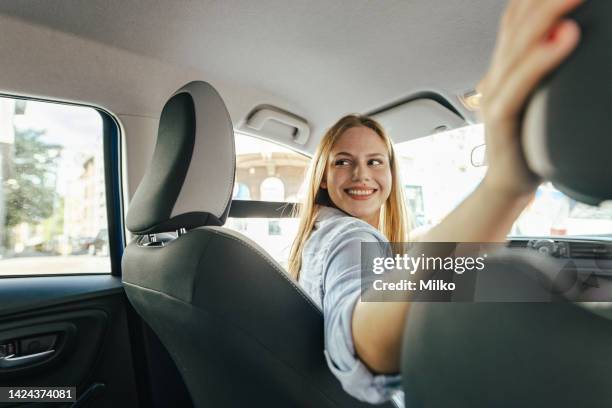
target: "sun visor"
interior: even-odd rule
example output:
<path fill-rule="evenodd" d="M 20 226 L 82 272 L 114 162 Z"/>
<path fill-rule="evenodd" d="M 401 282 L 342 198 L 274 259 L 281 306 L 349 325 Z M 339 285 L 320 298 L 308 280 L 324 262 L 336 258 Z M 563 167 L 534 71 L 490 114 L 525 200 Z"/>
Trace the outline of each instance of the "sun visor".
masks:
<path fill-rule="evenodd" d="M 527 107 L 523 125 L 523 143 L 525 156 L 529 166 L 536 174 L 552 182 L 557 188 L 576 200 L 595 205 L 612 198 L 612 136 L 609 125 L 612 120 L 612 26 L 609 22 L 612 17 L 612 1 L 591 1 L 581 7 L 573 16 L 581 27 L 582 35 L 581 42 L 574 54 L 537 89 Z"/>
<path fill-rule="evenodd" d="M 461 127 L 467 124 L 464 118 L 460 116 L 455 109 L 444 105 L 438 101 L 431 98 L 426 97 L 412 100 L 369 114 L 382 124 L 386 131 L 395 143 L 398 143 L 430 135 L 439 132 Z"/>

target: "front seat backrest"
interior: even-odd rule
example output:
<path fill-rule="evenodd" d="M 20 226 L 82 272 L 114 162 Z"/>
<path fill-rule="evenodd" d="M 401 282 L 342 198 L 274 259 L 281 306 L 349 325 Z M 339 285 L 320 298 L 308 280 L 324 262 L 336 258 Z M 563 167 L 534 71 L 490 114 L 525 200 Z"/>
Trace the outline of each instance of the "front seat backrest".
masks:
<path fill-rule="evenodd" d="M 326 365 L 323 352 L 323 324 L 321 311 L 284 271 L 256 244 L 237 233 L 221 227 L 229 211 L 235 171 L 234 135 L 229 115 L 219 94 L 206 82 L 191 82 L 176 92 L 165 105 L 161 114 L 157 142 L 152 161 L 131 203 L 127 218 L 128 229 L 138 236 L 127 246 L 122 263 L 126 294 L 136 310 L 155 332 L 174 360 L 185 382 L 196 407 L 271 406 L 294 407 L 355 407 L 366 406 L 345 393 Z"/>

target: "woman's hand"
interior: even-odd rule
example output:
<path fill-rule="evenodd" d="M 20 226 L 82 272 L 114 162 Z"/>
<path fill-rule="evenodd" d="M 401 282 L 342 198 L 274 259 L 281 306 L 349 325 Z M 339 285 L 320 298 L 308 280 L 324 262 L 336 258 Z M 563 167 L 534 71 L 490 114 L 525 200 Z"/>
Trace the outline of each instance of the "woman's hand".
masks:
<path fill-rule="evenodd" d="M 512 0 L 503 15 L 490 68 L 476 89 L 482 94 L 482 113 L 485 125 L 486 139 L 489 168 L 483 184 L 487 189 L 509 199 L 527 196 L 534 192 L 540 181 L 528 168 L 523 155 L 520 141 L 521 123 L 521 115 L 528 98 L 542 78 L 554 69 L 575 49 L 580 37 L 578 24 L 564 16 L 581 4 L 583 0 Z"/>

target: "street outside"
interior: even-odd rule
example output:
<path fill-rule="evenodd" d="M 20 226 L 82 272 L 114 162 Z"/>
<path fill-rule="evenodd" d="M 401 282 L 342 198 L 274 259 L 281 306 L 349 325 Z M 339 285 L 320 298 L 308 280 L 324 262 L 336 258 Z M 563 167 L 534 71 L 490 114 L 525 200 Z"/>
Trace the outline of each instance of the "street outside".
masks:
<path fill-rule="evenodd" d="M 48 256 L 20 257 L 4 259 L 0 259 L 0 276 L 21 275 L 39 275 L 94 273 L 110 273 L 110 258 L 108 257 L 85 255 L 68 255 L 66 256 Z"/>

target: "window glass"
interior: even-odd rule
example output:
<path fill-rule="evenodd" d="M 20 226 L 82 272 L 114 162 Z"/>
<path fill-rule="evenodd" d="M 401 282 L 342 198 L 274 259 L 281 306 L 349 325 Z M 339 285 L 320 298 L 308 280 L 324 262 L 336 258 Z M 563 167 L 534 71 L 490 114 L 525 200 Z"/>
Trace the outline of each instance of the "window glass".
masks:
<path fill-rule="evenodd" d="M 233 196 L 234 200 L 247 200 L 293 202 L 297 202 L 299 190 L 302 185 L 306 169 L 310 163 L 310 159 L 306 156 L 272 142 L 241 134 L 236 134 L 235 138 L 236 160 L 236 178 Z"/>
<path fill-rule="evenodd" d="M 233 195 L 233 200 L 251 200 L 289 202 L 298 202 L 305 172 L 311 161 L 308 157 L 274 143 L 257 138 L 236 133 L 236 180 Z M 265 219 L 257 218 L 241 219 L 229 218 L 226 226 L 243 233 L 265 249 L 276 261 L 286 268 L 290 247 L 297 232 L 298 220 L 293 218 L 273 219 Z"/>
<path fill-rule="evenodd" d="M 474 190 L 485 175 L 486 166 L 476 167 L 472 164 L 472 150 L 484 143 L 484 125 L 473 125 L 402 143 L 396 145 L 396 150 L 401 162 L 403 180 L 413 223 L 418 230 L 422 231 L 436 224 Z M 527 207 L 512 228 L 511 236 L 546 236 L 581 235 L 588 236 L 612 234 L 612 206 L 606 202 L 597 208 L 576 202 L 557 190 L 548 182 L 538 188 L 534 199 Z"/>
<path fill-rule="evenodd" d="M 484 138 L 481 124 L 462 128 L 451 131 L 439 133 L 395 145 L 396 153 L 399 159 L 406 196 L 413 227 L 422 231 L 436 224 L 478 185 L 485 173 L 486 168 L 471 166 L 471 152 L 473 148 L 484 143 Z"/>
<path fill-rule="evenodd" d="M 91 108 L 35 101 L 0 98 L 0 252 L 0 275 L 9 275 L 87 273 L 110 273 L 106 211 L 103 152 L 103 133 L 102 120 L 98 112 Z"/>

